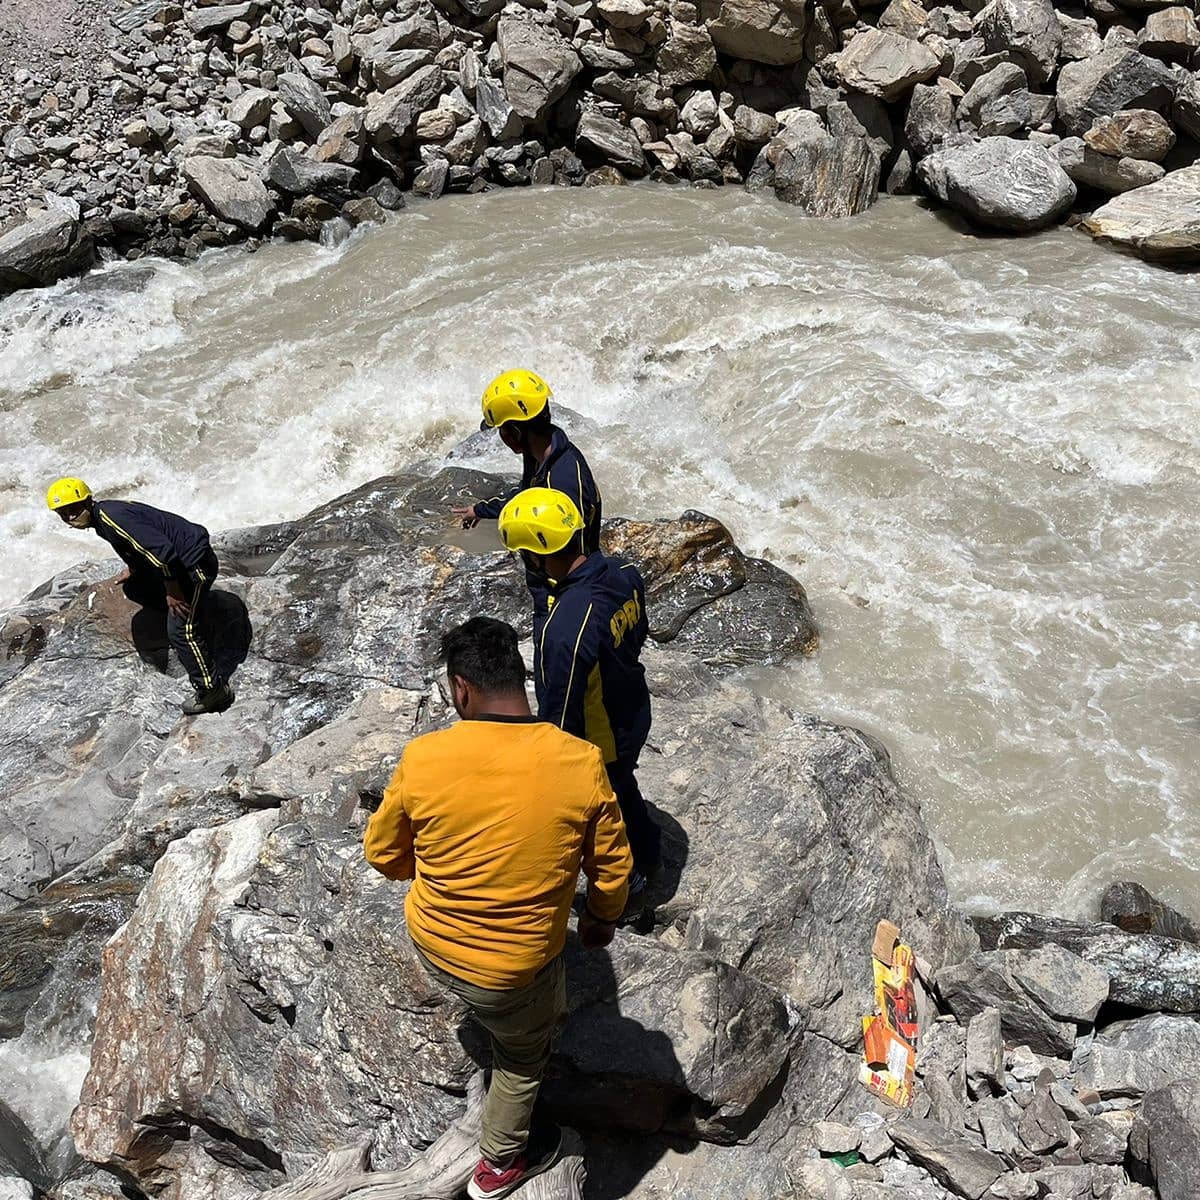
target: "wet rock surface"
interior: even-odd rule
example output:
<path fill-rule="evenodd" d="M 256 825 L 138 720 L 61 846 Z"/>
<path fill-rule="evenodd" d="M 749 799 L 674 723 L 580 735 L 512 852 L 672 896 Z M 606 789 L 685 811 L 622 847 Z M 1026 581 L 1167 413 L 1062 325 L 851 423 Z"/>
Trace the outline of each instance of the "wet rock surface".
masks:
<path fill-rule="evenodd" d="M 71 1129 L 87 1167 L 25 1159 L 14 1168 L 66 1200 L 125 1194 L 190 1200 L 361 1195 L 452 1195 L 473 1163 L 479 1068 L 488 1057 L 478 1032 L 420 969 L 404 927 L 402 890 L 363 864 L 360 834 L 408 738 L 453 719 L 436 679 L 440 631 L 476 611 L 526 624 L 527 593 L 513 561 L 447 529 L 447 510 L 501 481 L 453 466 L 380 478 L 294 522 L 221 535 L 222 586 L 245 602 L 254 631 L 230 713 L 188 723 L 175 715 L 182 683 L 157 671 L 153 638 L 130 642 L 129 607 L 104 581 L 105 563 L 62 574 L 5 617 L 1 720 L 10 721 L 7 793 L 22 800 L 5 843 L 10 909 L 1 916 L 0 1016 L 10 1034 L 74 1005 L 82 1028 L 96 1011 L 91 1067 Z M 1200 1023 L 1181 1013 L 1110 1020 L 1120 980 L 1080 945 L 994 946 L 1019 930 L 1018 913 L 981 926 L 986 948 L 948 903 L 936 856 L 915 804 L 895 785 L 883 750 L 868 737 L 754 695 L 728 668 L 750 662 L 797 660 L 817 639 L 802 587 L 774 566 L 742 555 L 717 520 L 692 511 L 673 521 L 610 520 L 605 544 L 638 563 L 647 580 L 654 639 L 644 654 L 656 715 L 639 776 L 664 830 L 665 866 L 648 919 L 598 955 L 568 943 L 570 1014 L 542 1093 L 546 1112 L 580 1132 L 537 1196 L 714 1196 L 811 1197 L 1101 1197 L 1139 1200 L 1124 1164 L 1134 1154 L 1146 1178 L 1191 1179 L 1179 1139 L 1193 1099 L 1179 1084 L 1200 1070 Z M 925 1013 L 916 1102 L 909 1114 L 881 1106 L 857 1085 L 862 1015 L 873 1008 L 869 947 L 879 919 L 896 920 L 923 957 L 936 1005 Z M 62 687 L 107 698 L 46 728 L 26 721 L 31 706 Z M 1139 1107 L 1153 1095 L 1157 1141 L 1141 1131 Z M 0 1149 L 16 1165 L 20 1125 Z M 1150 948 L 1170 938 L 1116 933 Z M 244 630 L 231 602 L 227 629 Z"/>

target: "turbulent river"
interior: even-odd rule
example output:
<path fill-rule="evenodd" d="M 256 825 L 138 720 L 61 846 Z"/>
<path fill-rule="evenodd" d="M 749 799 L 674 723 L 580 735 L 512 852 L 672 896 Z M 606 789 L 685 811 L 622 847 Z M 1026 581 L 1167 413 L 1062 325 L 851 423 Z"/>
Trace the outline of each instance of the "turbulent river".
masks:
<path fill-rule="evenodd" d="M 1200 891 L 1196 742 L 1200 726 L 1196 550 L 1200 537 L 1200 336 L 1195 277 L 1152 269 L 1064 230 L 1026 240 L 969 237 L 907 200 L 884 201 L 861 219 L 819 223 L 765 198 L 649 187 L 447 197 L 335 246 L 300 245 L 215 253 L 197 265 L 121 264 L 83 281 L 0 303 L 0 533 L 5 551 L 0 603 L 11 603 L 53 571 L 104 547 L 62 529 L 42 506 L 47 481 L 78 472 L 103 493 L 160 504 L 217 528 L 282 519 L 417 458 L 438 457 L 476 426 L 481 385 L 502 368 L 524 364 L 548 376 L 559 400 L 596 424 L 580 437 L 606 497 L 606 512 L 660 515 L 696 506 L 725 520 L 743 547 L 776 560 L 806 584 L 824 636 L 818 657 L 761 675 L 760 685 L 800 707 L 867 728 L 887 743 L 902 781 L 922 800 L 957 899 L 971 907 L 1018 906 L 1081 913 L 1110 878 L 1132 876 L 1188 909 Z M 502 450 L 477 465 L 512 470 L 515 460 Z"/>

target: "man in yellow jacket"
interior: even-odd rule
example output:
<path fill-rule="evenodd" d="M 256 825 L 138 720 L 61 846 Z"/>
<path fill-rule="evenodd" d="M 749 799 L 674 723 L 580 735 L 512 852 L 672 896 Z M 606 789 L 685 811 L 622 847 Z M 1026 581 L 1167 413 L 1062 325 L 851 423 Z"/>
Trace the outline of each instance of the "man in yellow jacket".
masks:
<path fill-rule="evenodd" d="M 561 1130 L 531 1135 L 532 1111 L 554 1036 L 567 1011 L 562 953 L 579 870 L 589 879 L 585 909 L 579 920 L 579 940 L 590 949 L 608 945 L 625 905 L 632 860 L 624 825 L 599 752 L 594 746 L 530 715 L 516 631 L 501 621 L 475 617 L 443 637 L 442 651 L 459 724 L 410 741 L 363 839 L 367 861 L 390 879 L 413 880 L 404 909 L 411 938 L 431 975 L 463 1001 L 491 1036 L 494 1068 L 483 1114 L 480 1161 L 467 1188 L 471 1200 L 498 1200 L 553 1164 L 559 1152 Z"/>

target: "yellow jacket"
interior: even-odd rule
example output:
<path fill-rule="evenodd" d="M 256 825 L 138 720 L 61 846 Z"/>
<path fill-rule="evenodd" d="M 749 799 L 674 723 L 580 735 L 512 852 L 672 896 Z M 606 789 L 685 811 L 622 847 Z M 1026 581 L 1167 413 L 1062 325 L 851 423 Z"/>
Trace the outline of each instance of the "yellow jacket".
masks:
<path fill-rule="evenodd" d="M 414 879 L 406 900 L 407 923 L 414 943 L 437 967 L 478 986 L 500 991 L 522 986 L 561 951 L 580 867 L 590 880 L 587 903 L 593 917 L 615 921 L 624 909 L 632 860 L 624 825 L 598 749 L 588 743 L 534 718 L 462 720 L 450 728 L 415 738 L 406 748 L 379 807 L 367 825 L 363 842 L 367 861 L 390 879 Z"/>

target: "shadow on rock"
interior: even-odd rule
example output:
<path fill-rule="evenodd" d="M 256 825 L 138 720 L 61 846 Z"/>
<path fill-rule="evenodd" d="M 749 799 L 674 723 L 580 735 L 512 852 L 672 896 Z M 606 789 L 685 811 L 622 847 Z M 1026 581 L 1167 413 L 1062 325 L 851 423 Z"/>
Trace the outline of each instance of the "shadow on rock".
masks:
<path fill-rule="evenodd" d="M 229 680 L 248 656 L 253 636 L 253 630 L 247 607 L 241 597 L 229 590 L 214 588 L 210 592 L 205 603 L 199 624 L 203 636 L 212 648 L 218 676 Z M 133 614 L 130 623 L 131 639 L 140 659 L 160 673 L 168 673 L 170 647 L 167 632 L 167 609 L 144 603 L 141 595 L 131 595 L 127 586 L 126 595 L 133 603 L 141 605 Z"/>

